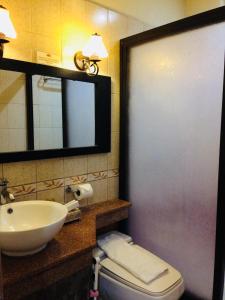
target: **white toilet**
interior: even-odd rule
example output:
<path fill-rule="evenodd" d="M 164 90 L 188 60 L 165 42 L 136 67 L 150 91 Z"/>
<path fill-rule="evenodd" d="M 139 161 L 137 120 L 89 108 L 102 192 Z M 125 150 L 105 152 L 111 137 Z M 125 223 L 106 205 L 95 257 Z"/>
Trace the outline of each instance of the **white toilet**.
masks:
<path fill-rule="evenodd" d="M 184 291 L 184 282 L 180 273 L 174 268 L 164 261 L 160 259 L 160 263 L 165 264 L 167 271 L 154 280 L 147 284 L 138 279 L 118 264 L 114 262 L 106 256 L 104 252 L 98 248 L 96 248 L 93 253 L 93 257 L 100 263 L 99 279 L 99 286 L 100 300 L 178 300 L 182 295 Z M 135 247 L 144 252 L 146 250 L 137 245 L 133 244 L 131 237 L 117 232 L 113 232 L 121 237 L 134 247 Z"/>

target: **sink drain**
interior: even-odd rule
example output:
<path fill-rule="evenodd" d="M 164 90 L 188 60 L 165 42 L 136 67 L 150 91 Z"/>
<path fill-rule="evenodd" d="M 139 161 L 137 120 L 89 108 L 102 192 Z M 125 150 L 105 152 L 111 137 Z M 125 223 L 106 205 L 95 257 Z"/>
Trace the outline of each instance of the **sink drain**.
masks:
<path fill-rule="evenodd" d="M 7 211 L 8 214 L 12 214 L 13 213 L 13 209 L 12 208 L 8 208 Z"/>

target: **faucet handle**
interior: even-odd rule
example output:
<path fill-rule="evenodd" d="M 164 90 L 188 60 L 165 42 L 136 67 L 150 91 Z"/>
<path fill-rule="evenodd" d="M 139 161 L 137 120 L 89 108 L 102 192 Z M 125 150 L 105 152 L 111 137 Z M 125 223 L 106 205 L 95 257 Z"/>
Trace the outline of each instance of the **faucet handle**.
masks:
<path fill-rule="evenodd" d="M 6 185 L 10 182 L 5 178 L 4 177 L 0 179 L 0 186 L 8 186 Z"/>

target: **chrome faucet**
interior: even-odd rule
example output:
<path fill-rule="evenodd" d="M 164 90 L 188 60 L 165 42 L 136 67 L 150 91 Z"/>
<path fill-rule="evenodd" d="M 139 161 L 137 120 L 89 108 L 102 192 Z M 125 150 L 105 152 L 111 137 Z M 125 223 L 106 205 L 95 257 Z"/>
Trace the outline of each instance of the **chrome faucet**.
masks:
<path fill-rule="evenodd" d="M 2 205 L 8 203 L 9 203 L 15 200 L 15 198 L 13 194 L 8 191 L 8 180 L 5 178 L 1 178 L 0 181 L 0 204 Z"/>

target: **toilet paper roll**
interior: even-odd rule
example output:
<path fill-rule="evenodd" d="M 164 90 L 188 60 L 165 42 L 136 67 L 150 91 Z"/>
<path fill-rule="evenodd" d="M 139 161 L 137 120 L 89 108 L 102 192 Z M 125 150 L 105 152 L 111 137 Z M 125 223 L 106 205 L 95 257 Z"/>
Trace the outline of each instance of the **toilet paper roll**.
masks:
<path fill-rule="evenodd" d="M 77 200 L 80 200 L 89 198 L 93 196 L 93 190 L 91 184 L 87 183 L 88 184 L 83 184 L 77 185 L 74 189 L 74 195 Z"/>

